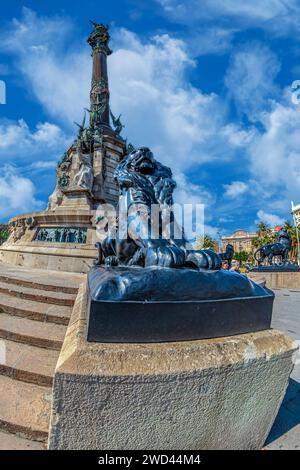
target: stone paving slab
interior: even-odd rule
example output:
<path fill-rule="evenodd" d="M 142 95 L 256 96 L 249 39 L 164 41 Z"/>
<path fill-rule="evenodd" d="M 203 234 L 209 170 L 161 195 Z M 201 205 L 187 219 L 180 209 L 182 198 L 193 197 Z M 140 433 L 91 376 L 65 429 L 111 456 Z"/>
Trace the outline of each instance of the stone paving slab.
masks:
<path fill-rule="evenodd" d="M 299 363 L 295 365 L 285 397 L 267 441 L 266 449 L 283 450 L 300 450 L 300 356 Z M 275 293 L 272 327 L 284 331 L 295 340 L 300 342 L 300 289 L 273 289 Z"/>
<path fill-rule="evenodd" d="M 31 320 L 1 313 L 0 318 L 0 338 L 18 342 L 46 348 L 60 350 L 65 335 L 66 327 L 62 325 Z"/>
<path fill-rule="evenodd" d="M 66 272 L 36 269 L 17 266 L 8 265 L 0 263 L 0 278 L 1 282 L 11 282 L 18 283 L 32 287 L 42 288 L 45 290 L 58 290 L 61 292 L 77 293 L 79 285 L 86 279 L 86 275 L 82 274 Z"/>
<path fill-rule="evenodd" d="M 46 349 L 12 341 L 4 340 L 5 350 L 5 358 L 2 364 L 0 361 L 0 374 L 22 381 L 43 385 L 52 386 L 54 372 L 60 351 Z"/>
<path fill-rule="evenodd" d="M 45 444 L 41 442 L 25 439 L 16 435 L 0 431 L 0 450 L 45 450 Z"/>
<path fill-rule="evenodd" d="M 43 441 L 47 440 L 49 421 L 52 393 L 51 388 L 47 387 L 43 387 L 15 380 L 4 376 L 0 376 L 0 388 L 2 391 L 0 403 L 0 425 L 2 431 L 14 433 L 26 438 Z"/>
<path fill-rule="evenodd" d="M 47 441 L 48 427 L 51 403 L 53 375 L 65 333 L 79 285 L 85 280 L 86 276 L 77 274 L 28 269 L 22 267 L 6 266 L 0 263 L 0 339 L 5 347 L 5 358 L 0 365 L 0 387 L 1 391 L 0 410 L 0 449 L 32 450 L 45 448 L 45 444 L 36 441 Z"/>
<path fill-rule="evenodd" d="M 77 294 L 72 294 L 61 292 L 56 291 L 56 292 L 34 288 L 24 286 L 15 284 L 11 284 L 8 282 L 0 282 L 0 298 L 2 294 L 9 295 L 18 299 L 22 299 L 45 303 L 50 304 L 68 306 L 73 306 Z"/>
<path fill-rule="evenodd" d="M 32 300 L 22 299 L 1 293 L 0 294 L 0 307 L 5 305 L 9 306 L 13 309 L 18 309 L 24 311 L 33 312 L 37 312 L 46 315 L 54 314 L 58 313 L 65 316 L 69 318 L 72 311 L 72 307 L 68 306 L 59 305 L 55 305 L 51 303 L 35 301 Z"/>

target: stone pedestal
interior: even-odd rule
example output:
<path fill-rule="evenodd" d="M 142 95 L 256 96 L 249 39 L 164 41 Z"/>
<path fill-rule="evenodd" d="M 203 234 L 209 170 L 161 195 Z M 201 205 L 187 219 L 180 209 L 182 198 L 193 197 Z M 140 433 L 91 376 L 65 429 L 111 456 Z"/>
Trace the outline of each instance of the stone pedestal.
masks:
<path fill-rule="evenodd" d="M 265 281 L 265 286 L 271 289 L 282 288 L 292 288 L 300 289 L 300 272 L 251 272 L 247 275 L 254 281 L 257 282 L 261 281 Z"/>
<path fill-rule="evenodd" d="M 292 357 L 297 347 L 287 336 L 278 331 L 270 330 L 223 338 L 170 343 L 142 344 L 131 344 L 87 343 L 86 338 L 86 307 L 87 303 L 85 286 L 81 286 L 55 373 L 49 444 L 49 449 L 145 449 L 150 450 L 173 449 L 193 450 L 208 449 L 260 449 L 263 445 L 281 404 L 293 366 Z"/>
<path fill-rule="evenodd" d="M 14 218 L 10 221 L 20 227 L 16 229 L 16 238 L 13 234 L 0 248 L 0 263 L 8 265 L 49 270 L 63 271 L 83 273 L 89 270 L 97 256 L 97 252 L 95 248 L 96 239 L 96 228 L 93 221 L 95 217 L 95 211 L 88 209 L 83 210 L 74 208 L 61 208 L 56 211 L 48 211 L 26 214 Z M 36 239 L 38 231 L 47 228 L 57 228 L 77 227 L 86 230 L 86 239 L 85 243 L 76 243 L 44 241 L 40 241 Z M 30 218 L 34 223 L 32 227 L 26 226 L 26 220 Z M 21 230 L 18 234 L 17 230 Z"/>
<path fill-rule="evenodd" d="M 12 218 L 10 222 L 13 232 L 9 240 L 0 247 L 0 263 L 16 266 L 21 266 L 41 269 L 84 273 L 88 271 L 97 257 L 95 246 L 96 241 L 100 241 L 99 236 L 96 232 L 96 217 L 97 209 L 103 204 L 117 205 L 119 192 L 113 177 L 116 166 L 122 160 L 125 150 L 125 143 L 119 138 L 104 134 L 102 146 L 95 144 L 94 148 L 93 169 L 94 182 L 92 192 L 74 184 L 75 176 L 79 170 L 80 166 L 76 149 L 73 144 L 68 150 L 67 169 L 62 165 L 58 167 L 56 191 L 49 199 L 49 208 L 44 211 L 25 214 Z M 86 241 L 82 243 L 66 243 L 49 241 L 37 241 L 37 234 L 40 229 L 83 229 L 86 233 Z M 70 183 L 64 189 L 60 188 L 60 181 L 63 176 Z M 26 223 L 30 220 L 31 224 Z"/>

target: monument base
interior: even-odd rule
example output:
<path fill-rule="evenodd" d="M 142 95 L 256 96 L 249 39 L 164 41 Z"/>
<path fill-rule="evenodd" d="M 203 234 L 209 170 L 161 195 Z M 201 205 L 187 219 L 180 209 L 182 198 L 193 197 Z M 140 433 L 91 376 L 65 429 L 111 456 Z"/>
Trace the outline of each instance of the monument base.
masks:
<path fill-rule="evenodd" d="M 80 160 L 75 143 L 71 145 L 65 155 L 66 161 L 59 164 L 57 170 L 56 190 L 49 198 L 48 210 L 20 215 L 9 220 L 11 232 L 9 240 L 0 246 L 0 263 L 16 266 L 22 266 L 32 268 L 80 273 L 88 272 L 97 256 L 95 245 L 96 241 L 101 241 L 96 236 L 96 213 L 101 204 L 107 203 L 117 206 L 119 191 L 114 181 L 114 170 L 123 157 L 125 150 L 125 141 L 115 136 L 109 126 L 103 126 L 103 144 L 94 144 L 93 161 L 93 170 L 94 182 L 92 191 L 73 184 L 81 167 Z M 70 184 L 62 190 L 61 179 L 65 179 Z M 41 231 L 47 232 L 49 236 L 42 236 Z M 79 235 L 74 238 L 74 230 Z"/>
<path fill-rule="evenodd" d="M 213 449 L 260 449 L 265 442 L 284 396 L 290 374 L 293 367 L 292 356 L 297 346 L 284 334 L 278 331 L 270 330 L 223 338 L 169 343 L 131 344 L 87 343 L 86 337 L 87 295 L 85 286 L 81 286 L 74 308 L 55 373 L 49 443 L 49 449 L 116 449 L 121 450 L 144 449 L 148 450 L 175 449 L 190 450 Z"/>
<path fill-rule="evenodd" d="M 247 274 L 249 278 L 256 282 L 264 281 L 266 286 L 270 289 L 287 288 L 296 289 L 300 289 L 300 271 L 294 271 L 290 272 L 286 271 L 285 272 L 275 271 L 251 271 Z"/>
<path fill-rule="evenodd" d="M 96 211 L 89 209 L 73 209 L 69 208 L 60 208 L 55 211 L 48 211 L 25 214 L 11 219 L 10 223 L 15 225 L 15 231 L 5 243 L 0 248 L 0 263 L 11 265 L 28 267 L 32 268 L 83 273 L 87 272 L 93 264 L 97 254 L 95 247 L 96 237 L 96 229 L 93 220 Z M 70 240 L 67 234 L 63 241 L 53 241 L 48 239 L 40 240 L 38 235 L 42 230 L 54 233 L 56 229 L 63 236 L 63 230 L 70 231 L 79 230 L 84 238 L 79 241 Z M 28 225 L 28 221 L 31 221 L 32 225 Z"/>

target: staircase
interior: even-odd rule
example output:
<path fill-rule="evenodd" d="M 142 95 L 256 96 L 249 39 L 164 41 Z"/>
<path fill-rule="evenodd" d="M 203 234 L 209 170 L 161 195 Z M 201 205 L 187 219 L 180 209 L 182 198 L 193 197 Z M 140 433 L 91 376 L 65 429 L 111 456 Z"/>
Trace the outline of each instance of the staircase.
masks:
<path fill-rule="evenodd" d="M 56 365 L 79 285 L 85 279 L 84 275 L 49 271 L 29 269 L 21 267 L 8 266 L 0 264 L 0 450 L 45 449 L 47 440 L 51 405 L 53 376 Z"/>

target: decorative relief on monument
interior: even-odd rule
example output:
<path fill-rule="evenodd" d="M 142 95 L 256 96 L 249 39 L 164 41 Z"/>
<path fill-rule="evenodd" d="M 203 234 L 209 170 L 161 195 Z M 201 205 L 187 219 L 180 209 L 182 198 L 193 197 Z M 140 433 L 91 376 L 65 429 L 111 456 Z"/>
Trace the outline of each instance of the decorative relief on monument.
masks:
<path fill-rule="evenodd" d="M 16 243 L 18 241 L 22 238 L 26 231 L 25 221 L 22 219 L 16 222 L 12 222 L 9 226 L 10 235 L 5 243 L 6 244 L 12 243 Z"/>
<path fill-rule="evenodd" d="M 68 175 L 64 174 L 60 177 L 59 181 L 59 185 L 61 189 L 64 189 L 68 187 L 69 186 L 70 178 Z"/>
<path fill-rule="evenodd" d="M 93 135 L 94 139 L 94 145 L 97 145 L 95 146 L 100 147 L 101 151 L 104 147 L 104 140 L 103 129 L 96 128 Z"/>
<path fill-rule="evenodd" d="M 81 154 L 79 155 L 80 163 L 80 167 L 78 172 L 75 176 L 74 180 L 76 185 L 91 192 L 92 191 L 94 175 L 93 174 L 92 158 L 91 155 L 87 155 Z"/>
<path fill-rule="evenodd" d="M 63 194 L 60 189 L 60 187 L 53 192 L 49 198 L 47 210 L 52 211 L 54 210 L 62 204 L 63 198 Z"/>
<path fill-rule="evenodd" d="M 31 216 L 25 219 L 25 224 L 28 229 L 32 230 L 36 225 L 36 221 L 33 216 L 32 218 Z"/>
<path fill-rule="evenodd" d="M 65 227 L 66 228 L 58 227 L 53 227 L 49 228 L 45 227 L 43 228 L 39 228 L 37 232 L 35 237 L 35 241 L 51 242 L 60 243 L 72 243 L 85 244 L 87 236 L 87 229 L 83 228 Z"/>
<path fill-rule="evenodd" d="M 120 134 L 125 126 L 122 123 L 120 117 L 121 119 L 121 113 L 118 118 L 115 117 L 111 110 L 110 111 L 110 115 L 113 123 L 114 129 L 114 131 L 117 137 L 122 138 Z"/>

